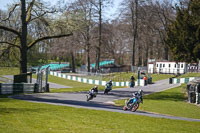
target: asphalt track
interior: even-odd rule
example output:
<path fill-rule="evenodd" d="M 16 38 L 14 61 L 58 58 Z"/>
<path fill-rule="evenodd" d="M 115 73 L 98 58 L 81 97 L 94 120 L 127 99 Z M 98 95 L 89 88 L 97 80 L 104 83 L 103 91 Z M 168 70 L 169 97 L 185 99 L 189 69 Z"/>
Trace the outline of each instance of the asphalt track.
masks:
<path fill-rule="evenodd" d="M 196 119 L 179 117 L 165 115 L 152 113 L 148 112 L 140 111 L 133 112 L 129 111 L 123 111 L 122 107 L 116 106 L 113 105 L 113 101 L 118 99 L 122 99 L 131 97 L 132 93 L 139 90 L 139 89 L 143 89 L 144 93 L 148 94 L 165 90 L 181 85 L 179 84 L 170 84 L 169 85 L 168 80 L 162 80 L 147 86 L 142 87 L 128 88 L 113 89 L 108 95 L 103 94 L 103 91 L 100 91 L 96 98 L 88 102 L 86 102 L 86 96 L 87 92 L 66 93 L 44 93 L 36 94 L 20 95 L 12 96 L 12 98 L 34 102 L 45 103 L 64 106 L 68 106 L 78 108 L 83 108 L 97 110 L 101 110 L 114 112 L 125 113 L 130 114 L 147 116 L 152 117 L 162 118 L 178 120 L 193 121 L 195 121 L 200 122 L 200 119 Z"/>

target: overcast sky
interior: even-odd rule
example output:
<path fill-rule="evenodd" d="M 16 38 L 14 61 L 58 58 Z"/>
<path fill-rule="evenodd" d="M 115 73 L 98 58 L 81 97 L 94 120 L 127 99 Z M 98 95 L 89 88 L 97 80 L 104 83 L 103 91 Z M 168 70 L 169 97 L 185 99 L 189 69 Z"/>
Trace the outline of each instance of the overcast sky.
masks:
<path fill-rule="evenodd" d="M 112 8 L 110 8 L 110 10 L 105 13 L 105 16 L 109 18 L 110 16 L 111 18 L 115 16 L 116 18 L 115 14 L 116 16 L 116 11 L 119 6 L 119 3 L 123 0 L 113 0 L 113 2 L 114 4 Z M 5 10 L 7 9 L 7 5 L 10 4 L 11 4 L 15 1 L 20 1 L 18 0 L 0 0 L 0 9 Z M 45 0 L 43 1 L 47 1 L 51 2 L 52 5 L 55 5 L 58 0 Z M 66 1 L 71 1 L 69 0 L 68 0 Z"/>

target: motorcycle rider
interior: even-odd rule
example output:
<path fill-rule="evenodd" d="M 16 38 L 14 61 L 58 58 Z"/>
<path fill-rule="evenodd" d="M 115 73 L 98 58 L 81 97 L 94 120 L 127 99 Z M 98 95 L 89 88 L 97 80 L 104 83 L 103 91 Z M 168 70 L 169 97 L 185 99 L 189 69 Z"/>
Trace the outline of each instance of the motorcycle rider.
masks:
<path fill-rule="evenodd" d="M 112 80 L 111 80 L 105 84 L 109 84 L 108 85 L 112 91 Z"/>
<path fill-rule="evenodd" d="M 94 86 L 96 87 L 91 88 L 89 92 L 90 93 L 91 93 L 95 98 L 98 93 L 98 86 Z"/>
<path fill-rule="evenodd" d="M 140 90 L 134 93 L 133 92 L 133 97 L 136 97 L 141 100 L 141 103 L 143 103 L 143 90 L 140 89 Z"/>

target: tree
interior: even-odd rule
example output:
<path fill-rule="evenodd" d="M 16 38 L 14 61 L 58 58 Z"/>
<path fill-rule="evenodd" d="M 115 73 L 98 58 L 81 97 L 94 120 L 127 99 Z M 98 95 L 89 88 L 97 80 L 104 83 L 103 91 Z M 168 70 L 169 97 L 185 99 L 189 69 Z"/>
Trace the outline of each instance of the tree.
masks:
<path fill-rule="evenodd" d="M 20 41 L 20 46 L 13 42 L 15 41 L 10 42 L 6 41 L 1 41 L 0 43 L 2 44 L 6 44 L 10 46 L 18 48 L 20 51 L 20 73 L 26 73 L 27 71 L 27 54 L 28 50 L 34 46 L 36 44 L 42 41 L 55 38 L 66 37 L 72 35 L 72 33 L 61 33 L 56 35 L 52 35 L 40 36 L 37 38 L 33 38 L 33 41 L 32 41 L 28 43 L 27 40 L 28 33 L 29 29 L 28 29 L 30 24 L 35 24 L 34 22 L 38 20 L 45 23 L 48 27 L 48 20 L 45 19 L 45 15 L 46 15 L 49 13 L 55 13 L 55 10 L 51 10 L 47 8 L 44 7 L 43 3 L 40 3 L 35 0 L 29 1 L 28 2 L 25 0 L 20 0 L 20 2 L 19 4 L 15 4 L 12 9 L 8 14 L 9 14 L 7 18 L 1 20 L 4 21 L 9 21 L 9 19 L 14 11 L 20 6 L 21 7 L 20 12 L 21 12 L 21 16 L 18 21 L 20 22 L 20 28 L 12 27 L 0 24 L 0 29 L 1 29 L 7 32 L 11 32 L 15 36 L 15 40 L 17 37 Z M 34 25 L 37 26 L 37 25 L 38 24 Z M 45 33 L 41 34 L 44 35 L 44 34 Z"/>
<path fill-rule="evenodd" d="M 90 57 L 91 47 L 91 31 L 94 25 L 93 23 L 94 23 L 92 19 L 94 16 L 94 6 L 91 0 L 78 0 L 73 3 L 73 9 L 75 12 L 79 12 L 80 16 L 77 16 L 80 18 L 78 23 L 77 23 L 79 27 L 78 31 L 79 31 L 82 37 L 82 41 L 84 45 L 84 50 L 86 51 L 87 69 L 89 73 L 90 71 L 90 67 L 91 61 Z M 80 42 L 81 44 L 81 41 Z"/>
<path fill-rule="evenodd" d="M 198 0 L 189 0 L 188 4 L 186 6 L 181 3 L 179 4 L 181 5 L 176 5 L 176 20 L 172 22 L 172 23 L 168 25 L 167 34 L 167 38 L 166 43 L 167 43 L 169 47 L 173 57 L 175 61 L 184 61 L 189 63 L 191 62 L 195 62 L 199 61 L 200 57 L 199 52 L 200 54 L 200 1 Z"/>

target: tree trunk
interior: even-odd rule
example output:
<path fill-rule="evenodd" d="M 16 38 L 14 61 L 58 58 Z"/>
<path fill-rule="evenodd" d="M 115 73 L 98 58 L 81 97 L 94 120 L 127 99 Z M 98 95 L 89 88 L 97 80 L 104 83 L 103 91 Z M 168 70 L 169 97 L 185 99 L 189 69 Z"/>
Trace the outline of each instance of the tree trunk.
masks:
<path fill-rule="evenodd" d="M 77 72 L 75 70 L 75 60 L 73 51 L 71 51 L 72 64 L 72 72 L 75 72 L 73 73 Z"/>
<path fill-rule="evenodd" d="M 168 47 L 165 43 L 164 50 L 164 59 L 166 60 L 170 59 L 168 57 L 168 50 L 169 52 Z"/>
<path fill-rule="evenodd" d="M 134 7 L 133 9 L 134 5 L 132 1 L 132 19 L 133 31 L 134 29 L 133 34 L 133 43 L 132 47 L 133 45 L 132 56 L 132 66 L 135 66 L 135 50 L 136 44 L 137 30 L 137 22 L 138 16 L 137 18 L 138 15 L 137 10 L 138 4 L 138 0 L 135 0 L 135 9 Z M 135 15 L 135 19 L 134 17 Z"/>
<path fill-rule="evenodd" d="M 25 0 L 21 0 L 21 24 L 22 22 L 21 26 L 20 42 L 21 43 L 20 50 L 21 53 L 20 58 L 20 73 L 27 73 L 27 29 L 26 14 L 26 2 Z"/>
<path fill-rule="evenodd" d="M 86 45 L 88 46 L 87 49 L 87 56 L 88 68 L 88 72 L 90 72 L 90 44 Z"/>
<path fill-rule="evenodd" d="M 98 38 L 99 36 L 98 42 L 99 40 L 98 44 L 99 43 L 97 50 L 97 56 L 96 63 L 96 67 L 95 65 L 96 70 L 99 70 L 100 68 L 99 64 L 100 60 L 101 53 L 100 49 L 101 50 L 102 37 L 101 32 L 102 34 L 102 2 L 103 1 L 99 0 L 99 33 Z"/>
<path fill-rule="evenodd" d="M 146 56 L 145 58 L 144 56 L 144 66 L 147 66 L 149 57 L 149 43 L 147 43 Z"/>

